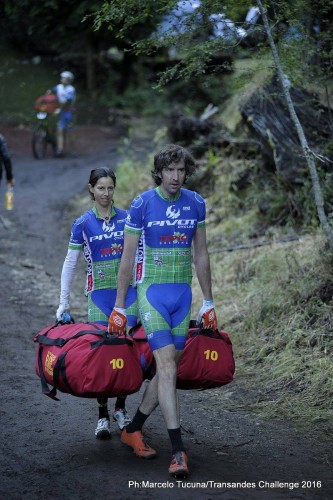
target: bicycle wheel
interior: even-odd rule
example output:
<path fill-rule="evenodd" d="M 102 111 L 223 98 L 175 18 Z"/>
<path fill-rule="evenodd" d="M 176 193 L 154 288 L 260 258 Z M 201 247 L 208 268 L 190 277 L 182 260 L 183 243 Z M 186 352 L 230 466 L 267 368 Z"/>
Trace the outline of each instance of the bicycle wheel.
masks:
<path fill-rule="evenodd" d="M 32 146 L 33 156 L 37 159 L 41 159 L 45 158 L 47 150 L 48 137 L 47 136 L 47 131 L 43 125 L 38 125 L 34 128 L 32 138 Z"/>

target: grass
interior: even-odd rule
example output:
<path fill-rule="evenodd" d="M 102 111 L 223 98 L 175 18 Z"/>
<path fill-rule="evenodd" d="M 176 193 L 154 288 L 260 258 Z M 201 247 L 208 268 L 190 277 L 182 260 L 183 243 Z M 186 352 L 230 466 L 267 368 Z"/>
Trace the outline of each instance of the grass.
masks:
<path fill-rule="evenodd" d="M 297 241 L 286 244 L 273 243 L 267 246 L 245 251 L 236 251 L 221 258 L 216 255 L 212 255 L 212 265 L 215 287 L 215 300 L 225 329 L 230 332 L 234 344 L 239 374 L 257 387 L 257 401 L 250 407 L 264 417 L 288 418 L 305 427 L 310 427 L 319 419 L 332 429 L 333 377 L 333 304 L 332 300 L 333 284 L 332 258 L 328 256 L 322 237 L 319 233 L 302 237 Z M 217 279 L 224 287 L 216 286 Z"/>

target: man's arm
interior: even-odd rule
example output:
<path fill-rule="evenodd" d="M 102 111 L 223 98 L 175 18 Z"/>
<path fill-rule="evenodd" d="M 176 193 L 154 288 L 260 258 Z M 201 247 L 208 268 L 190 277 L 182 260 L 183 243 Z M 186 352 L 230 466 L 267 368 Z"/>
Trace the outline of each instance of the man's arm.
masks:
<path fill-rule="evenodd" d="M 197 325 L 202 328 L 215 330 L 217 327 L 217 318 L 214 305 L 212 291 L 210 260 L 207 247 L 205 227 L 197 229 L 197 230 L 193 240 L 194 252 L 194 262 L 198 279 L 204 298 L 202 306 L 197 317 Z"/>
<path fill-rule="evenodd" d="M 0 137 L 0 161 L 2 160 L 5 168 L 7 183 L 8 186 L 14 186 L 14 181 L 12 165 L 11 158 L 7 144 L 5 139 L 1 134 Z"/>
<path fill-rule="evenodd" d="M 206 239 L 206 231 L 205 227 L 197 229 L 193 239 L 193 251 L 194 263 L 199 283 L 205 300 L 213 300 L 212 291 L 211 276 L 210 259 L 209 257 Z"/>
<path fill-rule="evenodd" d="M 121 334 L 125 332 L 127 320 L 125 308 L 126 294 L 132 278 L 136 251 L 139 239 L 139 235 L 127 234 L 125 232 L 124 239 L 124 249 L 119 268 L 118 275 L 117 295 L 114 307 L 110 315 L 108 323 L 108 329 L 109 333 Z"/>
<path fill-rule="evenodd" d="M 11 158 L 7 158 L 3 160 L 3 163 L 6 171 L 7 185 L 13 187 L 15 183 L 13 175 L 13 172 Z"/>
<path fill-rule="evenodd" d="M 117 295 L 115 305 L 115 307 L 121 308 L 125 308 L 125 302 L 127 291 L 133 276 L 133 271 L 136 251 L 138 244 L 139 239 L 139 235 L 129 234 L 125 233 L 124 238 L 124 248 L 122 256 L 118 273 L 118 278 Z"/>

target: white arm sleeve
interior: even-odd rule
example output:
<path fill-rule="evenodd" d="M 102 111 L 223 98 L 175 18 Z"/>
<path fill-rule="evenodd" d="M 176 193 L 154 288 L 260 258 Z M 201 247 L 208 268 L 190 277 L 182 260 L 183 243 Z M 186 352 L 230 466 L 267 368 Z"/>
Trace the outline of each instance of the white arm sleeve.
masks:
<path fill-rule="evenodd" d="M 65 305 L 69 307 L 70 301 L 70 294 L 71 286 L 74 276 L 78 259 L 81 251 L 69 249 L 64 262 L 61 275 L 61 285 L 60 300 L 60 304 Z"/>

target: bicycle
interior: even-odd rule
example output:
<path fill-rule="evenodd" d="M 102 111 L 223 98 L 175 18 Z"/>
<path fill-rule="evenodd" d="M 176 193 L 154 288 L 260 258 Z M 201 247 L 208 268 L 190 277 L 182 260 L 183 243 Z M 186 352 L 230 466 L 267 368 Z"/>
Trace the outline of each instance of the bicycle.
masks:
<path fill-rule="evenodd" d="M 50 144 L 54 155 L 56 151 L 56 115 L 59 108 L 59 104 L 55 96 L 50 94 L 51 95 L 44 95 L 37 98 L 35 102 L 36 118 L 36 123 L 33 128 L 32 135 L 32 150 L 34 158 L 38 159 L 42 159 L 46 157 L 48 148 Z"/>

